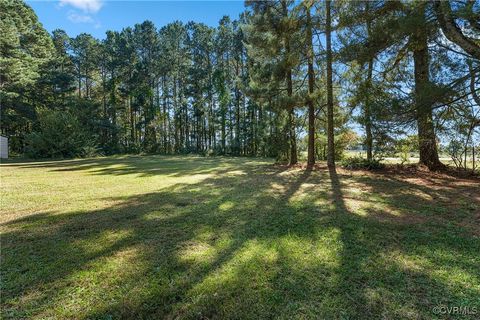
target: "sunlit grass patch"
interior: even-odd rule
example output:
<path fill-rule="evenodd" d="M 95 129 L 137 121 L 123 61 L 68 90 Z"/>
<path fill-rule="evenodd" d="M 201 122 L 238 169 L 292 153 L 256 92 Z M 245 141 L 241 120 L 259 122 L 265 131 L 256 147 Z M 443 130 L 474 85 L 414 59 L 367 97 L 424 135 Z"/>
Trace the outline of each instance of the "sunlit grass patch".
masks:
<path fill-rule="evenodd" d="M 79 160 L 19 163 L 1 166 L 2 200 L 0 228 L 2 245 L 2 318 L 63 319 L 169 318 L 192 319 L 204 318 L 353 319 L 436 319 L 432 309 L 436 305 L 480 305 L 480 239 L 475 231 L 479 228 L 476 217 L 478 182 L 448 180 L 449 188 L 430 187 L 443 183 L 441 177 L 434 182 L 413 180 L 402 176 L 299 169 L 273 165 L 269 160 L 257 159 L 145 156 L 124 156 Z"/>

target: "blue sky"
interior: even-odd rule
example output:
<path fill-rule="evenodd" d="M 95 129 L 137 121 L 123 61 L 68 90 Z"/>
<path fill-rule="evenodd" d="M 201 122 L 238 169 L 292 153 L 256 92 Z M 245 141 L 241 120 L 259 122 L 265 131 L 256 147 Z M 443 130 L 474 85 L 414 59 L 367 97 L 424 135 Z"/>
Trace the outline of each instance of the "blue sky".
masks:
<path fill-rule="evenodd" d="M 176 20 L 186 22 L 191 21 L 202 22 L 211 26 L 216 26 L 223 15 L 228 15 L 235 20 L 244 9 L 244 1 L 230 0 L 222 1 L 131 1 L 117 0 L 113 1 L 99 0 L 59 0 L 57 1 L 26 1 L 34 10 L 45 28 L 50 32 L 57 28 L 65 30 L 69 36 L 73 37 L 83 32 L 92 34 L 95 38 L 104 38 L 106 30 L 118 30 L 148 20 L 153 21 L 158 28 Z"/>

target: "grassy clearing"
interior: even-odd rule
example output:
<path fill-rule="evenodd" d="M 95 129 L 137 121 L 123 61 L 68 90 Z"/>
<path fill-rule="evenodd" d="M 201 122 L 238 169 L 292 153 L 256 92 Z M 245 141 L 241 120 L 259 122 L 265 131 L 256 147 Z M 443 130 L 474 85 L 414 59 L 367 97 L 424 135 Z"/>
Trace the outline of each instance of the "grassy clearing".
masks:
<path fill-rule="evenodd" d="M 274 166 L 266 160 L 191 157 L 132 156 L 66 161 L 1 164 L 2 185 L 0 226 L 2 250 L 2 318 L 62 319 L 163 318 L 227 318 L 250 319 L 256 318 L 395 319 L 441 319 L 446 317 L 432 312 L 434 306 L 480 307 L 480 187 L 478 181 L 462 180 L 440 175 L 417 175 L 318 170 L 310 171 Z M 478 319 L 478 313 L 458 317 L 465 319 Z"/>
<path fill-rule="evenodd" d="M 367 157 L 366 152 L 364 151 L 347 150 L 344 153 L 345 158 L 358 157 L 366 159 Z M 395 157 L 386 157 L 382 158 L 380 162 L 386 164 L 402 164 L 402 159 L 398 153 Z M 442 163 L 451 167 L 456 168 L 455 163 L 449 155 L 442 154 L 439 159 Z M 409 160 L 403 164 L 417 164 L 419 161 L 419 154 L 410 154 Z M 473 167 L 473 159 L 470 155 L 467 158 L 467 168 L 471 170 Z M 476 172 L 480 170 L 479 166 L 480 164 L 477 158 L 475 161 L 475 166 Z M 306 153 L 304 157 L 306 161 Z"/>

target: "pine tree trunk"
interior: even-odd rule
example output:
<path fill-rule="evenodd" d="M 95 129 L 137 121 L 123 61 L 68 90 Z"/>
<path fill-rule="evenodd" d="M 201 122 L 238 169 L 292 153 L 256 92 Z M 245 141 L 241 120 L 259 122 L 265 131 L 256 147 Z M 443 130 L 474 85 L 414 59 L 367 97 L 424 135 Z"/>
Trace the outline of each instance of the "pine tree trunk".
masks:
<path fill-rule="evenodd" d="M 226 111 L 223 107 L 222 114 L 222 121 L 221 136 L 222 154 L 225 154 L 226 152 Z"/>
<path fill-rule="evenodd" d="M 81 65 L 79 62 L 78 67 L 78 97 L 81 98 L 81 82 L 82 84 L 81 77 Z"/>
<path fill-rule="evenodd" d="M 235 143 L 234 154 L 239 156 L 240 152 L 240 102 L 240 93 L 238 88 L 236 88 L 235 91 L 235 97 L 236 103 L 235 101 L 236 107 L 235 118 L 236 123 L 235 128 Z"/>
<path fill-rule="evenodd" d="M 368 63 L 367 78 L 367 84 L 366 88 L 367 88 L 365 95 L 365 106 L 364 115 L 366 138 L 367 160 L 371 161 L 373 158 L 373 146 L 372 123 L 371 114 L 370 95 L 370 91 L 372 79 L 373 65 L 373 59 L 370 59 Z"/>
<path fill-rule="evenodd" d="M 164 154 L 168 154 L 167 141 L 167 123 L 168 119 L 167 108 L 167 91 L 166 93 L 167 87 L 166 82 L 166 78 L 164 75 L 163 80 L 163 87 L 162 91 L 163 95 L 163 124 L 163 150 Z"/>
<path fill-rule="evenodd" d="M 293 165 L 297 164 L 298 160 L 297 153 L 296 141 L 295 122 L 295 116 L 294 109 L 290 107 L 289 116 L 289 125 L 290 131 L 289 129 L 290 147 L 290 160 L 288 164 Z"/>
<path fill-rule="evenodd" d="M 335 161 L 334 138 L 334 128 L 333 105 L 333 96 L 332 73 L 332 60 L 331 37 L 331 0 L 326 0 L 326 39 L 327 61 L 327 143 L 328 147 L 327 154 L 327 163 L 329 167 L 335 167 Z"/>
<path fill-rule="evenodd" d="M 132 105 L 132 99 L 129 95 L 128 100 L 129 107 L 130 113 L 130 126 L 131 124 L 130 131 L 130 136 L 132 144 L 135 144 L 135 128 L 134 115 L 134 111 Z"/>
<path fill-rule="evenodd" d="M 428 44 L 426 24 L 424 13 L 425 8 L 423 4 L 420 14 L 422 21 L 413 37 L 414 77 L 415 75 L 415 103 L 417 115 L 418 134 L 420 154 L 420 164 L 426 165 L 431 170 L 435 170 L 444 166 L 439 160 L 433 123 L 432 106 L 432 102 L 428 95 L 429 79 L 429 61 Z"/>
<path fill-rule="evenodd" d="M 372 127 L 371 110 L 370 99 L 371 91 L 370 93 L 372 82 L 373 64 L 374 62 L 372 57 L 368 62 L 367 77 L 366 82 L 365 103 L 364 118 L 365 124 L 366 142 L 365 140 L 367 151 L 367 160 L 370 161 L 373 159 L 373 142 Z M 368 18 L 366 23 L 367 27 L 367 36 L 370 37 L 371 31 L 371 22 Z M 365 4 L 366 6 L 365 10 L 368 15 L 369 9 L 369 4 L 368 0 Z"/>
<path fill-rule="evenodd" d="M 233 147 L 232 149 L 232 147 L 234 144 L 234 135 L 233 137 L 234 129 L 234 121 L 233 123 L 234 115 L 233 105 L 230 105 L 229 108 L 228 116 L 229 120 L 229 152 L 231 155 Z"/>
<path fill-rule="evenodd" d="M 306 26 L 307 30 L 306 35 L 307 50 L 308 64 L 308 74 L 309 96 L 307 100 L 308 104 L 308 152 L 307 163 L 310 167 L 315 164 L 315 113 L 314 102 L 313 98 L 315 77 L 313 63 L 313 55 L 312 32 L 312 27 L 310 11 L 310 5 L 306 9 L 306 18 L 307 16 Z"/>
<path fill-rule="evenodd" d="M 292 165 L 297 164 L 298 160 L 297 153 L 296 139 L 295 124 L 295 115 L 293 106 L 289 106 L 289 112 L 288 116 L 289 128 L 290 150 L 290 159 L 289 164 Z M 290 69 L 287 73 L 287 93 L 289 98 L 291 99 L 293 95 L 292 73 Z"/>
<path fill-rule="evenodd" d="M 175 76 L 173 79 L 173 97 L 172 95 L 173 101 L 173 123 L 175 130 L 174 148 L 174 152 L 177 153 L 179 152 L 179 148 L 181 141 L 180 139 L 179 141 L 179 132 L 178 134 L 179 128 L 178 129 L 179 119 L 179 109 L 177 103 L 177 80 Z"/>
<path fill-rule="evenodd" d="M 118 143 L 117 123 L 116 114 L 116 104 L 117 104 L 115 91 L 116 87 L 115 81 L 112 80 L 111 90 L 110 95 L 111 93 L 110 103 L 111 101 L 110 111 L 112 122 L 112 139 L 113 151 L 117 153 Z M 113 75 L 113 70 L 112 73 L 112 78 L 114 78 Z"/>
<path fill-rule="evenodd" d="M 288 113 L 288 134 L 290 151 L 290 155 L 289 164 L 292 165 L 297 164 L 298 160 L 297 155 L 296 139 L 295 124 L 295 119 L 294 106 L 292 105 L 293 89 L 292 75 L 292 71 L 290 65 L 286 71 L 286 78 L 288 102 L 288 107 L 287 105 Z M 287 30 L 284 36 L 285 54 L 288 58 L 291 52 L 290 41 L 290 36 Z M 282 1 L 281 4 L 284 18 L 288 18 L 287 1 Z"/>

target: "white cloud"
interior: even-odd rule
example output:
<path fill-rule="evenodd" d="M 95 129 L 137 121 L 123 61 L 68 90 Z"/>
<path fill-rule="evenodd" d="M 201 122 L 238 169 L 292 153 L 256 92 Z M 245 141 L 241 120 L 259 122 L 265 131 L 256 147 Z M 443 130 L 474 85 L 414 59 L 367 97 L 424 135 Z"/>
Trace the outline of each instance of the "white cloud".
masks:
<path fill-rule="evenodd" d="M 68 20 L 69 20 L 75 23 L 94 23 L 94 19 L 91 16 L 87 15 L 78 14 L 74 12 L 72 12 L 67 15 Z"/>
<path fill-rule="evenodd" d="M 103 5 L 103 0 L 60 0 L 60 6 L 62 6 L 69 5 L 84 11 L 86 13 L 95 13 L 99 11 Z"/>

